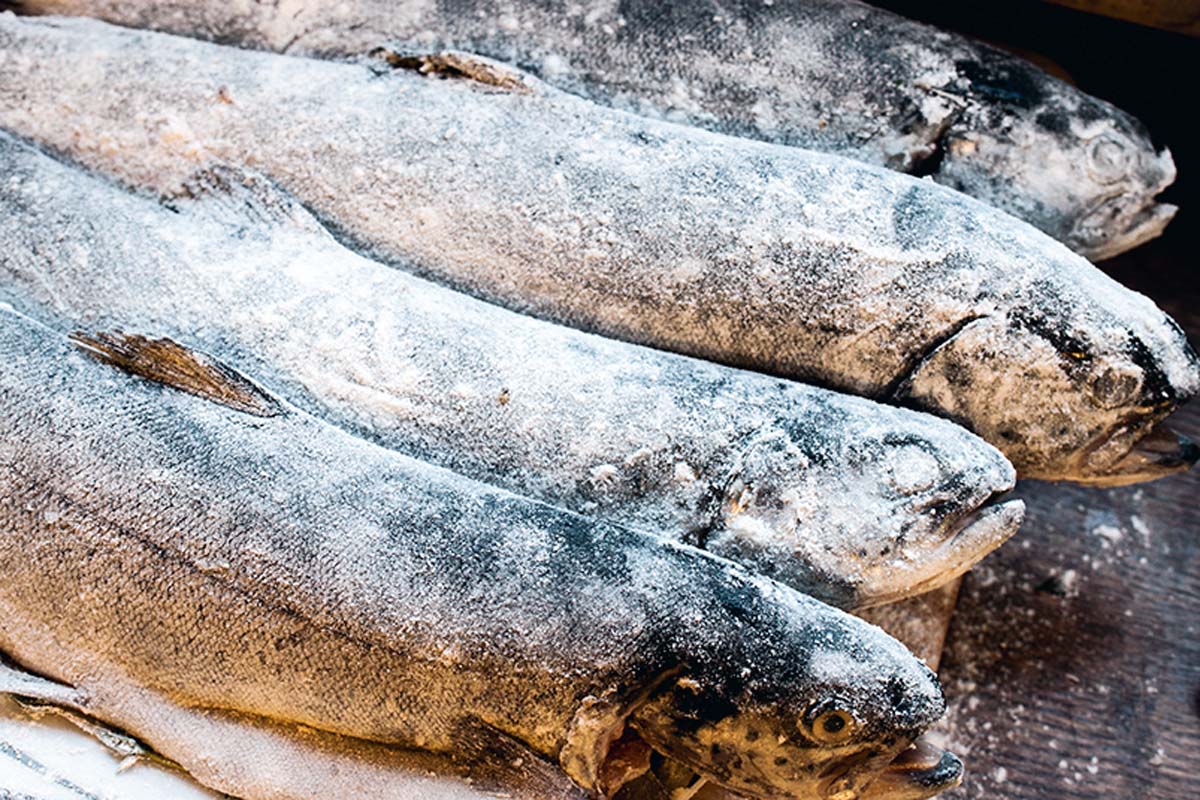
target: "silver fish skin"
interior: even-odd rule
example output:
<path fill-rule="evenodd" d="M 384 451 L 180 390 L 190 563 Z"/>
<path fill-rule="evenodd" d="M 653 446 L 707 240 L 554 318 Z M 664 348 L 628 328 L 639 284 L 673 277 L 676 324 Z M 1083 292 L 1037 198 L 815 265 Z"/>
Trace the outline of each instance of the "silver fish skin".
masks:
<path fill-rule="evenodd" d="M 518 65 L 557 87 L 619 109 L 694 125 L 718 132 L 828 152 L 905 172 L 925 175 L 1026 220 L 1092 260 L 1110 257 L 1159 235 L 1175 214 L 1176 207 L 1154 201 L 1177 174 L 1169 150 L 1157 152 L 1145 127 L 1132 116 L 999 49 L 850 0 L 709 0 L 578 3 L 549 0 L 309 0 L 285 3 L 215 3 L 193 0 L 147 3 L 124 0 L 28 0 L 17 7 L 35 13 L 90 15 L 114 22 L 294 54 L 353 58 L 389 42 L 400 48 L 466 50 Z"/>
<path fill-rule="evenodd" d="M 289 406 L 228 367 L 172 342 L 115 334 L 75 335 L 86 352 L 22 314 L 0 310 L 0 628 L 0 648 L 25 671 L 62 688 L 60 701 L 124 729 L 191 771 L 206 743 L 187 742 L 188 714 L 258 726 L 301 726 L 314 736 L 335 735 L 366 745 L 455 753 L 466 730 L 490 732 L 555 763 L 594 796 L 609 793 L 602 767 L 609 746 L 625 729 L 716 782 L 753 797 L 815 798 L 909 775 L 905 758 L 888 766 L 945 708 L 936 677 L 901 645 L 874 626 L 699 550 L 530 501 L 365 442 Z M 927 797 L 957 781 L 962 765 L 946 754 L 956 771 L 910 776 Z"/>
<path fill-rule="evenodd" d="M 1146 480 L 1190 467 L 1196 448 L 1155 426 L 1200 388 L 1200 362 L 1180 329 L 1148 299 L 1121 286 L 1061 245 L 1013 217 L 943 187 L 847 159 L 735 138 L 604 109 L 498 64 L 456 53 L 417 61 L 394 56 L 395 70 L 253 52 L 86 20 L 0 16 L 0 125 L 140 187 L 171 194 L 199 167 L 218 162 L 252 165 L 369 253 L 508 307 L 609 336 L 913 406 L 957 420 L 1002 450 L 1023 476 L 1110 484 Z"/>
<path fill-rule="evenodd" d="M 897 600 L 954 579 L 1015 532 L 1023 513 L 1021 500 L 986 505 L 1014 485 L 1014 470 L 997 450 L 951 423 L 922 414 L 595 336 L 503 310 L 357 256 L 337 243 L 302 207 L 253 174 L 219 168 L 189 183 L 191 193 L 160 204 L 70 167 L 0 132 L 0 298 L 42 320 L 108 329 L 122 327 L 186 340 L 219 358 L 247 365 L 291 401 L 377 443 L 546 502 L 698 544 L 840 607 L 857 608 Z"/>

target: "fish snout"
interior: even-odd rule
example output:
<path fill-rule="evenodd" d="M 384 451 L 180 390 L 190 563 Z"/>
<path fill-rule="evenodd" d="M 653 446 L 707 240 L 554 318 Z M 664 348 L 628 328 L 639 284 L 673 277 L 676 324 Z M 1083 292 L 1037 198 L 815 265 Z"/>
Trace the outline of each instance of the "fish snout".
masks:
<path fill-rule="evenodd" d="M 940 547 L 962 539 L 982 519 L 993 517 L 998 509 L 1015 507 L 1004 498 L 1016 486 L 1016 471 L 1012 464 L 996 449 L 987 444 L 987 454 L 977 454 L 974 460 L 955 469 L 947 467 L 945 480 L 932 491 L 916 498 L 908 510 L 915 518 L 907 533 L 909 538 L 924 535 L 927 546 Z"/>
<path fill-rule="evenodd" d="M 1190 439 L 1173 431 L 1165 423 L 1173 412 L 1200 392 L 1200 358 L 1179 326 L 1167 317 L 1164 327 L 1130 340 L 1130 352 L 1137 356 L 1137 377 L 1117 364 L 1098 373 L 1089 384 L 1093 405 L 1116 415 L 1079 455 L 1081 482 L 1104 486 L 1116 486 L 1151 480 L 1191 469 L 1200 456 L 1200 451 Z"/>
<path fill-rule="evenodd" d="M 1177 206 L 1158 202 L 1155 198 L 1175 181 L 1176 170 L 1172 156 L 1166 147 L 1155 155 L 1152 150 L 1138 158 L 1137 149 L 1124 144 L 1119 137 L 1109 134 L 1097 138 L 1089 148 L 1086 163 L 1089 176 L 1100 186 L 1105 187 L 1105 193 L 1081 214 L 1068 235 L 1072 248 L 1094 261 L 1109 258 L 1159 236 L 1178 211 Z"/>

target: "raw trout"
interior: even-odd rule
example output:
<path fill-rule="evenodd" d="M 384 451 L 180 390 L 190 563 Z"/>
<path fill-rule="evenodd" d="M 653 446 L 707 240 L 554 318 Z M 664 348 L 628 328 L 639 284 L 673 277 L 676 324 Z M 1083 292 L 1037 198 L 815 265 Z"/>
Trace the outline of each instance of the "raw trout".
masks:
<path fill-rule="evenodd" d="M 1190 467 L 1197 448 L 1155 426 L 1200 387 L 1199 362 L 1181 330 L 1148 299 L 1120 286 L 1066 248 L 1018 220 L 944 187 L 845 159 L 709 133 L 601 108 L 501 65 L 456 53 L 416 60 L 393 56 L 394 70 L 253 52 L 83 20 L 0 16 L 0 124 L 140 186 L 171 193 L 199 166 L 227 162 L 259 168 L 340 231 L 377 255 L 509 307 L 619 338 L 919 407 L 961 422 L 1006 453 L 1023 476 L 1112 484 L 1145 480 Z M 409 66 L 425 69 L 472 78 L 444 80 Z"/>
<path fill-rule="evenodd" d="M 1024 60 L 981 43 L 850 0 L 706 0 L 579 3 L 557 0 L 312 0 L 278 3 L 217 3 L 195 0 L 144 3 L 125 0 L 26 0 L 15 5 L 29 12 L 91 15 L 132 27 L 147 27 L 299 55 L 360 56 L 389 41 L 404 49 L 462 49 L 516 64 L 558 87 L 613 107 L 735 135 L 829 152 L 933 179 L 1019 216 L 1093 260 L 1113 256 L 1160 234 L 1177 209 L 1154 199 L 1176 176 L 1169 151 L 1157 152 L 1145 127 L 1132 116 L 1053 77 Z"/>
<path fill-rule="evenodd" d="M 0 297 L 25 312 L 64 328 L 78 321 L 100 329 L 126 326 L 190 342 L 219 358 L 245 364 L 295 404 L 390 448 L 549 503 L 697 544 L 843 608 L 863 607 L 926 591 L 959 575 L 1015 532 L 1024 508 L 1020 501 L 983 505 L 1012 487 L 1015 473 L 1000 452 L 958 427 L 934 417 L 595 336 L 506 311 L 359 257 L 338 244 L 302 207 L 254 175 L 224 169 L 204 174 L 165 206 L 63 165 L 0 132 Z"/>
<path fill-rule="evenodd" d="M 360 761 L 382 773 L 401 747 L 431 754 L 492 752 L 489 740 L 527 751 L 510 768 L 551 760 L 592 796 L 610 795 L 631 772 L 613 768 L 610 750 L 653 749 L 748 797 L 874 797 L 897 782 L 926 798 L 958 782 L 962 765 L 948 752 L 916 771 L 928 748 L 910 743 L 943 712 L 943 697 L 934 675 L 897 642 L 867 623 L 702 551 L 530 501 L 365 442 L 304 414 L 225 365 L 170 341 L 111 333 L 75 334 L 78 352 L 60 334 L 6 310 L 0 321 L 0 647 L 21 669 L 0 672 L 4 691 L 66 706 L 137 736 L 211 786 L 246 797 L 422 796 L 384 782 L 351 792 Z M 295 782 L 322 773 L 323 792 Z M 213 751 L 244 752 L 229 768 Z"/>

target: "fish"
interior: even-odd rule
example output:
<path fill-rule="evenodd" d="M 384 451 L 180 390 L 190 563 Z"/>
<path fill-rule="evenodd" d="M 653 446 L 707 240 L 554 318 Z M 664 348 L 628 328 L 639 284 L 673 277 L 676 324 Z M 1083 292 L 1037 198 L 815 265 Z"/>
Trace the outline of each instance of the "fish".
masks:
<path fill-rule="evenodd" d="M 1148 298 L 1124 288 L 1068 249 L 1020 220 L 937 184 L 843 158 L 722 135 L 606 109 L 556 90 L 503 64 L 458 52 L 413 58 L 382 53 L 374 65 L 338 63 L 243 50 L 83 19 L 0 16 L 0 126 L 140 190 L 172 194 L 199 168 L 221 163 L 255 168 L 303 203 L 343 241 L 375 258 L 523 313 L 620 339 L 928 411 L 961 424 L 1002 450 L 1023 477 L 1111 485 L 1149 480 L 1191 468 L 1200 450 L 1159 423 L 1200 389 L 1200 361 L 1179 327 Z"/>
<path fill-rule="evenodd" d="M 624 0 L 620 3 L 584 4 L 550 0 L 307 0 L 290 3 L 210 3 L 203 0 L 133 3 L 118 0 L 27 0 L 14 5 L 28 13 L 86 15 L 133 27 L 143 27 L 295 55 L 352 58 L 384 45 L 407 51 L 461 50 L 509 62 L 561 89 L 614 108 L 748 138 L 831 153 L 931 179 L 1022 218 L 1093 261 L 1111 257 L 1160 235 L 1178 209 L 1155 198 L 1175 180 L 1176 168 L 1168 148 L 1157 149 L 1149 132 L 1137 118 L 1000 49 L 852 0 L 781 0 L 762 2 Z"/>
<path fill-rule="evenodd" d="M 953 580 L 1016 532 L 1023 515 L 1023 501 L 1003 498 L 1015 483 L 1015 471 L 999 451 L 951 423 L 923 414 L 583 333 L 501 309 L 358 256 L 337 242 L 303 206 L 255 173 L 223 167 L 203 172 L 165 202 L 131 193 L 0 132 L 0 298 L 24 313 L 65 328 L 80 321 L 97 328 L 130 327 L 188 341 L 221 359 L 246 365 L 288 401 L 378 444 L 557 506 L 699 545 L 839 607 L 853 609 L 899 600 Z"/>
<path fill-rule="evenodd" d="M 635 748 L 666 754 L 722 786 L 752 798 L 877 797 L 871 786 L 900 781 L 925 798 L 961 781 L 962 761 L 942 750 L 935 765 L 914 772 L 909 765 L 945 704 L 936 676 L 901 644 L 866 622 L 704 551 L 526 499 L 372 444 L 302 412 L 238 369 L 172 340 L 112 331 L 60 332 L 13 310 L 0 311 L 0 641 L 2 690 L 61 706 L 124 731 L 213 788 L 245 797 L 385 796 L 390 782 L 351 785 L 360 760 L 383 771 L 403 753 L 501 752 L 514 769 L 531 761 L 558 767 L 589 797 L 617 792 Z M 243 753 L 228 770 L 214 752 Z"/>

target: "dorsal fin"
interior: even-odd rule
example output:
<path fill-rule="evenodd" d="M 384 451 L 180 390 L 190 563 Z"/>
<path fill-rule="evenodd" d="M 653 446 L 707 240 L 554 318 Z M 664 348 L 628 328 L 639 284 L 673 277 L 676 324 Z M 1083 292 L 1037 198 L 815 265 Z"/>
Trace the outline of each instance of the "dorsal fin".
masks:
<path fill-rule="evenodd" d="M 184 183 L 180 190 L 162 199 L 163 204 L 177 212 L 198 215 L 241 226 L 297 228 L 329 238 L 329 232 L 297 201 L 264 176 L 254 171 L 224 164 L 218 164 L 196 172 Z"/>
<path fill-rule="evenodd" d="M 394 69 L 408 69 L 417 71 L 421 74 L 472 80 L 484 85 L 522 94 L 531 94 L 538 88 L 538 82 L 530 75 L 505 63 L 470 53 L 453 50 L 425 53 L 381 47 L 371 52 L 370 56 L 381 59 Z"/>
<path fill-rule="evenodd" d="M 132 374 L 212 401 L 255 416 L 268 417 L 280 415 L 283 410 L 277 401 L 246 378 L 212 358 L 183 346 L 167 338 L 152 339 L 139 335 L 113 331 L 90 335 L 80 332 L 71 333 L 70 339 L 86 353 L 100 361 Z"/>

